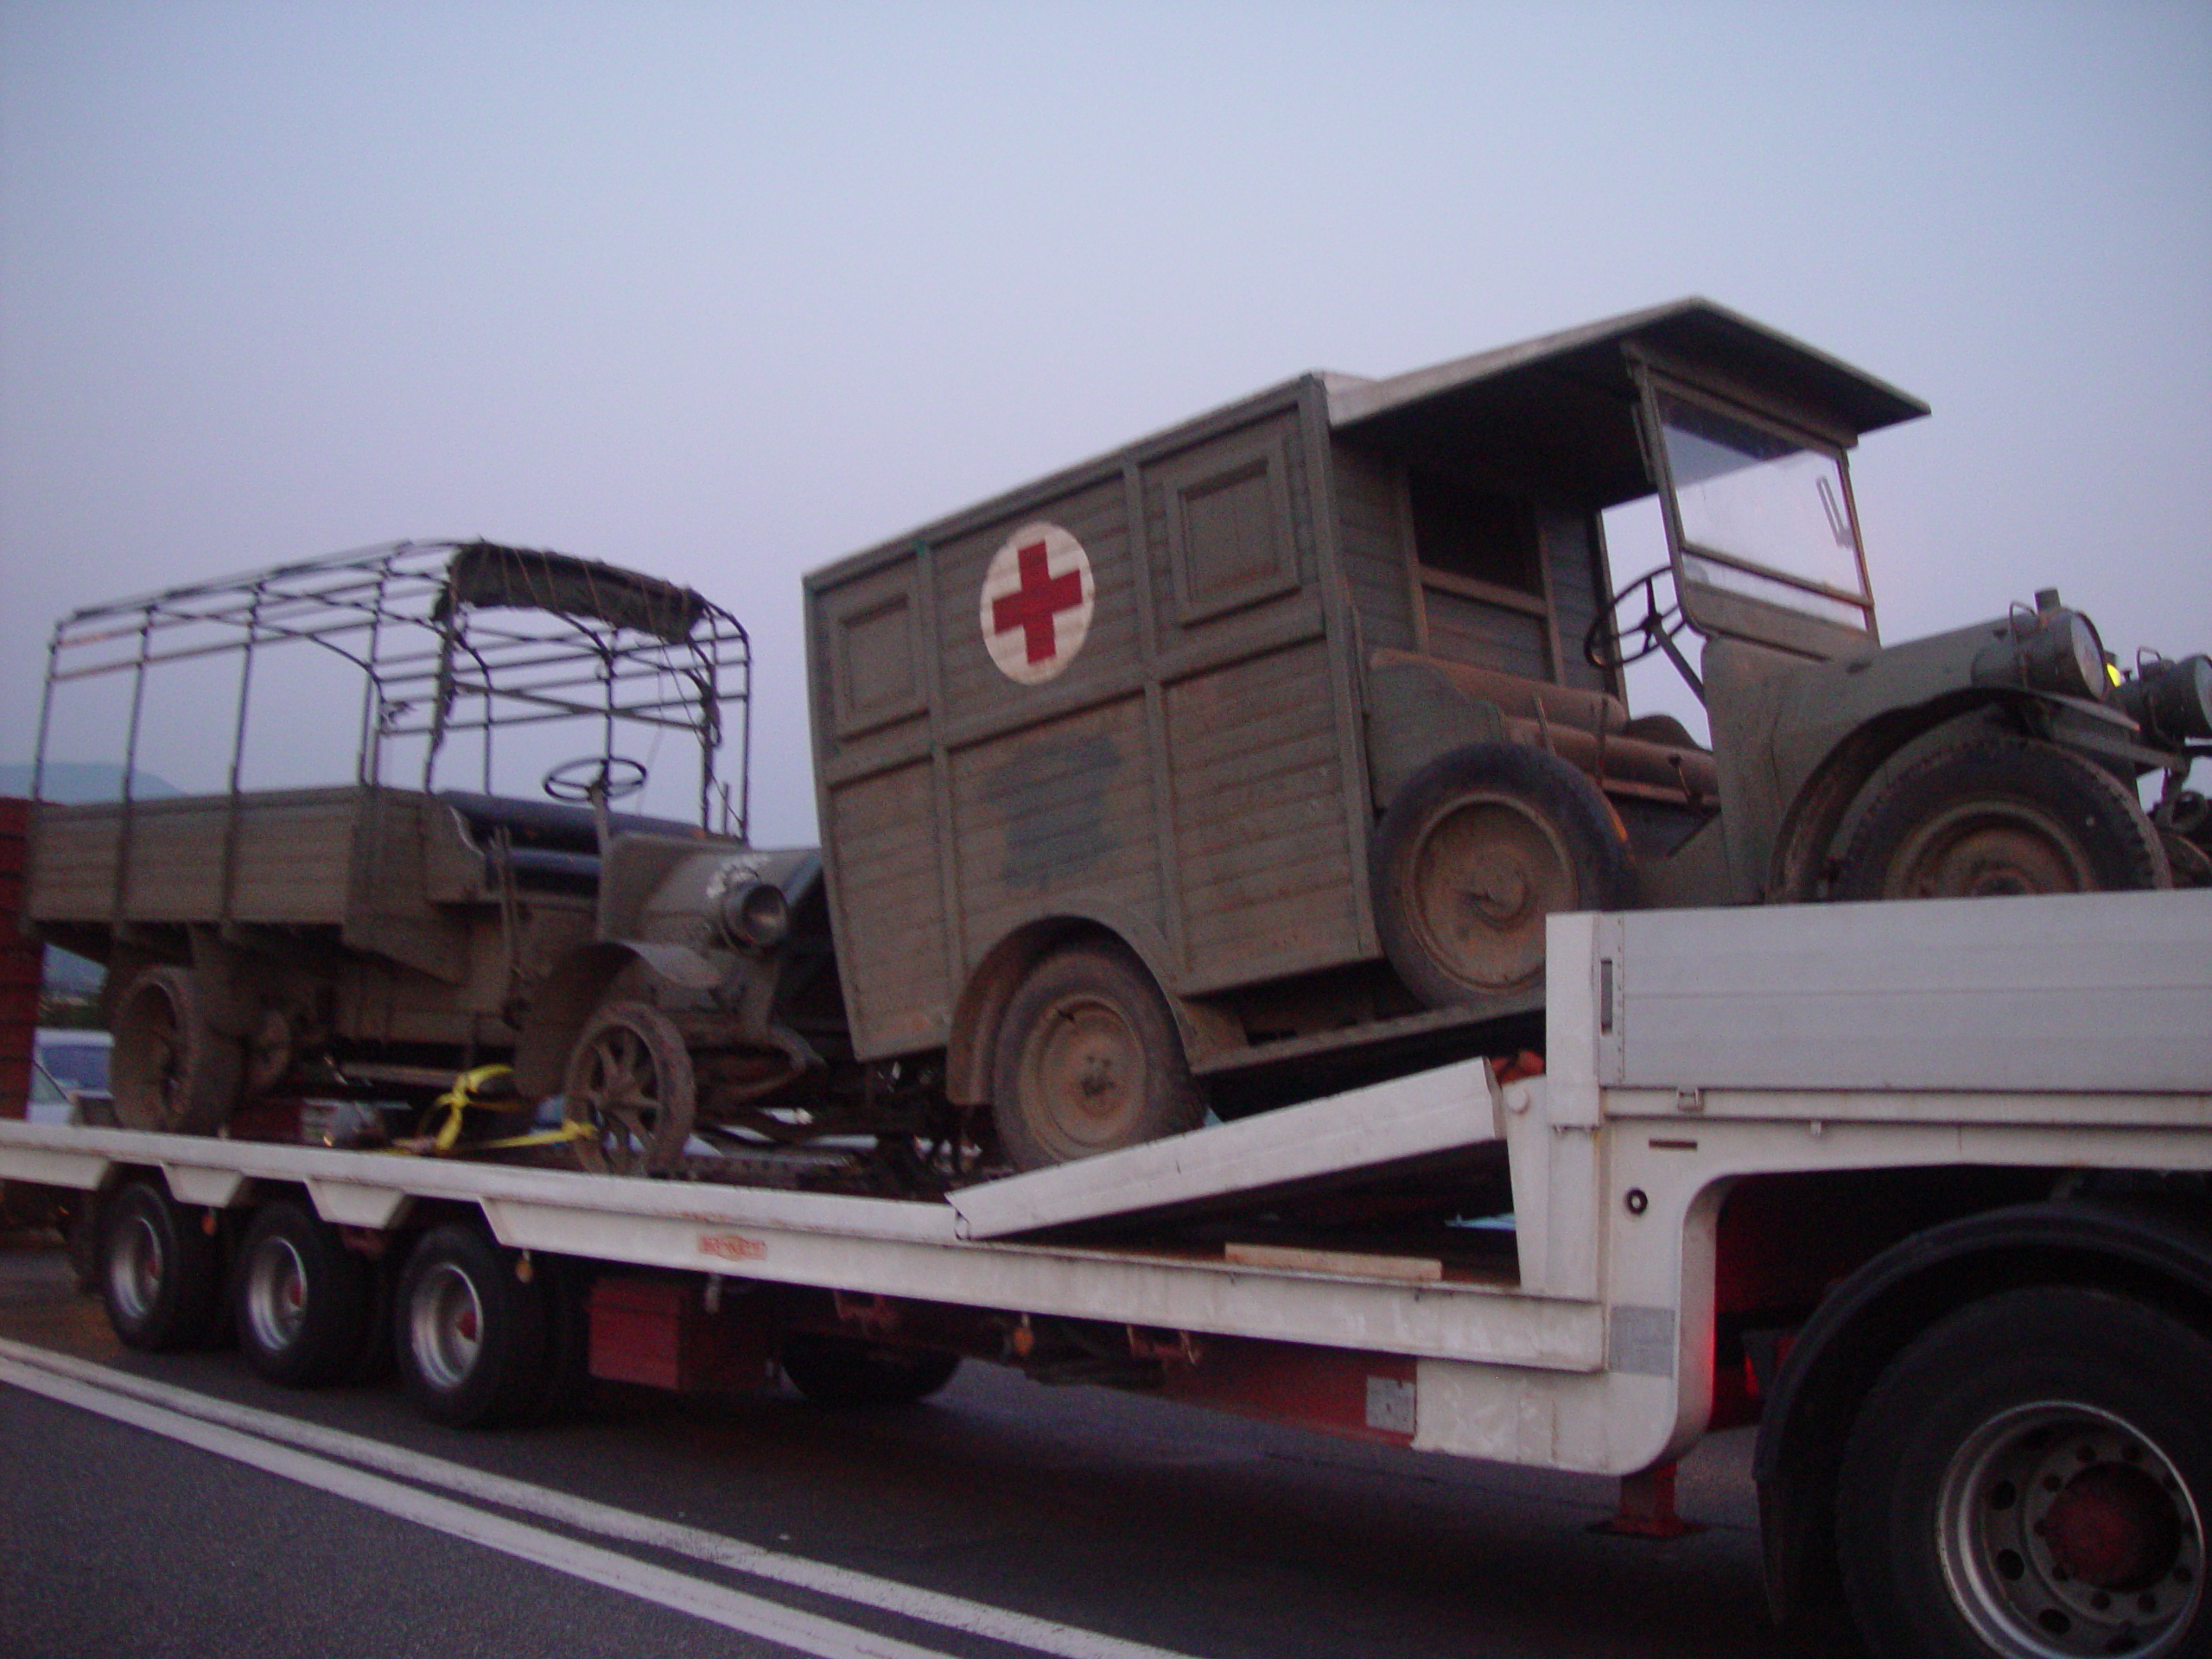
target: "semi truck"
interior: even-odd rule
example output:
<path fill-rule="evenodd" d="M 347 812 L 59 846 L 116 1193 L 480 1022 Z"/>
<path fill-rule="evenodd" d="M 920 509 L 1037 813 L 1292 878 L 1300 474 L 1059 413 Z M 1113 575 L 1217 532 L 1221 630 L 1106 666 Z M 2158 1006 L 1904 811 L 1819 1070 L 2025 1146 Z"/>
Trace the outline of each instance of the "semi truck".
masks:
<path fill-rule="evenodd" d="M 2204 1548 L 2212 1483 L 2212 891 L 1557 914 L 1548 921 L 1545 1065 L 1460 1060 L 1315 1101 L 926 1198 L 883 1197 L 302 1144 L 259 1119 L 262 1140 L 0 1122 L 0 1176 L 71 1197 L 88 1271 L 123 1341 L 146 1351 L 197 1347 L 227 1330 L 261 1376 L 299 1388 L 360 1375 L 384 1344 L 415 1407 L 440 1423 L 482 1426 L 542 1416 L 590 1377 L 702 1390 L 789 1381 L 828 1406 L 920 1400 L 969 1358 L 1433 1452 L 1623 1477 L 1624 1503 L 1647 1522 L 1664 1522 L 1672 1461 L 1712 1431 L 1755 1422 L 1765 1578 L 1777 1613 L 1811 1624 L 1847 1611 L 1870 1650 L 1896 1656 L 2196 1655 L 2212 1634 Z"/>
<path fill-rule="evenodd" d="M 1648 1507 L 1679 1453 L 1713 1428 L 1756 1421 L 1770 1592 L 1783 1612 L 1847 1605 L 1878 1651 L 2011 1656 L 2202 1650 L 2212 1416 L 2212 818 L 2188 777 L 2212 740 L 2212 660 L 2114 656 L 2055 591 L 1929 640 L 1881 642 L 1844 460 L 1856 436 L 1925 411 L 1904 393 L 1721 308 L 1692 300 L 1382 382 L 1312 374 L 858 555 L 806 582 L 820 849 L 753 846 L 744 799 L 751 647 L 738 620 L 689 588 L 565 555 L 485 543 L 396 543 L 86 608 L 55 629 L 37 765 L 78 739 L 83 696 L 120 735 L 118 801 L 32 807 L 22 916 L 33 936 L 105 963 L 116 1128 L 0 1124 L 0 1177 L 70 1195 L 73 1243 L 124 1342 L 163 1350 L 232 1333 L 257 1370 L 300 1387 L 358 1374 L 386 1350 L 426 1414 L 479 1426 L 549 1412 L 590 1376 L 715 1388 L 783 1376 L 828 1403 L 919 1399 L 970 1357 L 1444 1452 L 1620 1476 Z M 301 756 L 289 664 L 304 658 L 344 679 L 350 780 L 267 782 Z M 1664 652 L 1704 701 L 1713 742 L 1624 705 L 1624 663 Z M 215 717 L 217 784 L 164 793 L 144 772 L 163 723 Z M 1602 513 L 1657 500 L 1669 563 L 1615 587 Z"/>

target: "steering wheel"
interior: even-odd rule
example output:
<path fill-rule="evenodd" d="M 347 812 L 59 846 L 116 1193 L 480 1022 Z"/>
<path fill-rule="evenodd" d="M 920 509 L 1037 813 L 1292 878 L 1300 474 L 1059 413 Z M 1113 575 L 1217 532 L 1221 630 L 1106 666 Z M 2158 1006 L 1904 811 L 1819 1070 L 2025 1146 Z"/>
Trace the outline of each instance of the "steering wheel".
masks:
<path fill-rule="evenodd" d="M 1657 595 L 1657 584 L 1662 577 L 1672 578 L 1672 564 L 1662 564 L 1624 586 L 1594 618 L 1582 641 L 1585 658 L 1592 665 L 1602 668 L 1622 667 L 1665 649 L 1687 625 L 1677 601 L 1662 606 Z M 1641 620 L 1624 627 L 1616 620 L 1637 594 L 1643 594 L 1644 613 Z"/>
<path fill-rule="evenodd" d="M 634 794 L 644 788 L 649 774 L 644 764 L 624 756 L 588 756 L 557 766 L 544 775 L 541 784 L 543 792 L 555 800 L 571 804 L 590 804 L 595 800 L 609 802 Z"/>

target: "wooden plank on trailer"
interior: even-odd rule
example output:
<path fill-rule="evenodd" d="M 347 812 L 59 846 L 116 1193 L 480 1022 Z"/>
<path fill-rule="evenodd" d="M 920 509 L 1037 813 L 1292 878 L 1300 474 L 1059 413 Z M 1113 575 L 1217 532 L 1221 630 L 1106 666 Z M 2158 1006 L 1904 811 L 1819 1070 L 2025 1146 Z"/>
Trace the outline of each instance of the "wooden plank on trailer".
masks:
<path fill-rule="evenodd" d="M 1475 1060 L 1074 1162 L 963 1189 L 950 1195 L 964 1236 L 978 1239 L 1004 1237 L 1082 1222 L 1178 1211 L 1227 1201 L 1250 1203 L 1255 1195 L 1304 1187 L 1312 1182 L 1366 1179 L 1389 1166 L 1470 1149 L 1497 1140 L 1503 1134 L 1497 1088 L 1485 1061 Z"/>

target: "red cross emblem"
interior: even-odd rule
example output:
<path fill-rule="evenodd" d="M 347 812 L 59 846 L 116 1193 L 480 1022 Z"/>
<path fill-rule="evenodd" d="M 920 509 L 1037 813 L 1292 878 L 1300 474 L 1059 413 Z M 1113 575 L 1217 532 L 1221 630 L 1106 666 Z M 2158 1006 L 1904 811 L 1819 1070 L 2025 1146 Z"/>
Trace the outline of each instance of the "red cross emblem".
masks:
<path fill-rule="evenodd" d="M 1058 675 L 1071 662 L 1086 638 L 1096 594 L 1089 557 L 1075 537 L 1054 524 L 1034 523 L 1020 527 L 1000 546 L 986 574 L 981 595 L 980 620 L 985 644 L 995 664 L 1010 677 L 1025 683 L 1038 683 Z"/>

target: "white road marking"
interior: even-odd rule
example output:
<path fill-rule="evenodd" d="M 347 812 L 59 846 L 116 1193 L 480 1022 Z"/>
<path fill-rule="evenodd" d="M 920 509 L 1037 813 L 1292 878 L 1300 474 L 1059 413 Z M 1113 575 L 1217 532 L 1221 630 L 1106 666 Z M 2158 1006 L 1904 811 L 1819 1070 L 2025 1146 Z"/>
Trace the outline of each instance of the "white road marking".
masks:
<path fill-rule="evenodd" d="M 777 1604 L 501 1516 L 343 1465 L 8 1359 L 0 1358 L 1 1381 L 502 1553 L 823 1659 L 952 1659 L 950 1656 Z"/>
<path fill-rule="evenodd" d="M 1188 1659 L 1170 1650 L 775 1551 L 683 1524 L 658 1519 L 339 1431 L 226 1402 L 6 1338 L 0 1338 L 0 1376 L 14 1382 L 8 1360 L 71 1378 L 193 1418 L 302 1448 L 621 1541 L 657 1548 L 760 1578 L 865 1605 L 887 1612 L 1068 1659 Z"/>

